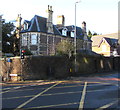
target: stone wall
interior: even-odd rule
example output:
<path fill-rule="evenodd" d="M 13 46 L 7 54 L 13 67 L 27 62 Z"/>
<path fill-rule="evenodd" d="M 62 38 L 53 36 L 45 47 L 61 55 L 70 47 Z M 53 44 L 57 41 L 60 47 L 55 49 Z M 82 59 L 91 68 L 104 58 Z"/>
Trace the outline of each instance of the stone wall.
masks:
<path fill-rule="evenodd" d="M 90 57 L 86 56 L 80 56 L 78 57 L 77 58 L 77 67 L 78 71 L 77 74 L 79 74 L 84 73 L 82 74 L 86 73 L 90 73 L 89 74 L 102 72 L 113 71 L 113 65 L 114 61 L 113 58 L 107 57 L 94 57 L 88 56 Z"/>
<path fill-rule="evenodd" d="M 12 59 L 12 62 L 7 62 L 7 59 L 3 59 L 1 63 L 2 63 L 2 70 L 1 75 L 3 78 L 7 78 L 11 74 L 17 74 L 18 76 L 18 80 L 20 80 L 20 78 L 27 79 L 40 79 L 57 78 L 64 78 L 68 76 L 71 76 L 84 74 L 89 73 L 89 74 L 96 73 L 101 73 L 116 70 L 116 71 L 120 70 L 119 68 L 120 64 L 120 57 L 110 58 L 112 57 L 102 57 L 84 56 L 77 56 L 77 71 L 75 74 L 74 69 L 74 57 L 70 59 L 64 56 L 65 57 L 55 56 L 31 56 L 27 57 L 24 57 L 26 58 L 22 60 L 18 57 L 14 57 L 10 59 Z"/>

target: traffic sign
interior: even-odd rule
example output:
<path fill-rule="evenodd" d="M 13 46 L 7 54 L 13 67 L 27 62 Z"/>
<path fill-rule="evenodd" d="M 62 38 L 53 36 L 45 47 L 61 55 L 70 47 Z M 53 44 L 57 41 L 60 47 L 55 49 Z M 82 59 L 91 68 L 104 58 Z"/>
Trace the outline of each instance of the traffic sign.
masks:
<path fill-rule="evenodd" d="M 11 62 L 13 61 L 9 58 L 7 58 L 7 62 Z"/>

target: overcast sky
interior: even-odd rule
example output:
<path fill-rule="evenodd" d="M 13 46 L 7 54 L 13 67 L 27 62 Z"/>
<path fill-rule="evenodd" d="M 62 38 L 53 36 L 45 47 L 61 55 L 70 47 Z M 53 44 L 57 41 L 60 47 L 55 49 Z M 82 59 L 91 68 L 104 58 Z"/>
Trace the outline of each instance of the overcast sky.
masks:
<path fill-rule="evenodd" d="M 17 15 L 17 14 L 21 14 L 23 19 L 30 20 L 35 16 L 33 15 L 38 15 L 40 16 L 47 17 L 46 14 L 47 16 L 46 12 L 48 5 L 52 5 L 54 13 L 53 14 L 53 23 L 56 24 L 57 15 L 64 15 L 65 17 L 65 25 L 74 25 L 75 23 L 75 15 L 74 17 L 75 9 L 75 2 L 78 0 L 2 0 L 1 3 L 0 10 L 0 14 L 3 14 L 3 18 L 7 20 L 7 21 L 14 20 L 16 19 Z M 77 26 L 81 27 L 81 24 L 84 20 L 87 24 L 87 30 L 91 30 L 91 32 L 96 32 L 99 34 L 103 34 L 114 33 L 118 31 L 118 4 L 119 0 L 80 0 L 79 4 L 78 2 L 77 5 Z"/>

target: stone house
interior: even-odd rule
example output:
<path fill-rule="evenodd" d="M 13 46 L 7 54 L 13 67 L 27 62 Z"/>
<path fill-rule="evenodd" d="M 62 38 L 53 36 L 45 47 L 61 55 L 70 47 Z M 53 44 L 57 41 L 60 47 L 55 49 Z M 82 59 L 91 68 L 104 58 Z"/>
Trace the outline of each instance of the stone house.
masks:
<path fill-rule="evenodd" d="M 74 42 L 74 31 L 75 27 L 74 25 L 70 26 L 64 26 L 64 24 L 65 20 L 63 15 L 58 17 L 58 21 L 59 21 L 57 25 L 54 25 L 53 22 L 53 15 L 52 6 L 48 6 L 48 11 L 47 9 L 48 17 L 48 18 L 43 17 L 36 15 L 30 20 L 31 21 L 25 20 L 23 23 L 23 27 L 21 32 L 20 33 L 21 39 L 20 41 L 21 45 L 21 49 L 28 49 L 35 55 L 55 55 L 56 53 L 56 47 L 58 43 L 65 39 L 70 40 L 68 41 Z M 86 32 L 86 24 L 87 23 L 83 22 L 83 26 L 82 28 L 78 27 L 76 27 L 77 46 L 77 50 L 83 49 L 87 49 L 91 50 L 91 40 L 88 39 Z"/>

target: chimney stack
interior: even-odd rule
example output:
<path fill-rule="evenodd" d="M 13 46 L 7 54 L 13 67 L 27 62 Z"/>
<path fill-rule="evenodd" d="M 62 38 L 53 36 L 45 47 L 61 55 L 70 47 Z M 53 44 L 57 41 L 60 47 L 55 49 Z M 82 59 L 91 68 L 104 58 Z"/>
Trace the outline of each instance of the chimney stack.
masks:
<path fill-rule="evenodd" d="M 84 35 L 86 32 L 86 22 L 84 20 L 82 23 L 82 28 Z"/>
<path fill-rule="evenodd" d="M 16 20 L 16 37 L 19 38 L 20 38 L 21 25 L 22 18 L 20 13 L 19 15 L 18 13 L 18 16 Z"/>
<path fill-rule="evenodd" d="M 57 24 L 58 26 L 62 26 L 62 28 L 65 24 L 65 19 L 64 15 L 58 15 L 57 18 Z"/>
<path fill-rule="evenodd" d="M 82 23 L 82 29 L 84 40 L 88 40 L 87 37 L 86 24 L 86 22 L 84 20 Z"/>
<path fill-rule="evenodd" d="M 48 4 L 48 10 L 47 11 L 48 15 L 47 22 L 47 29 L 48 33 L 54 33 L 53 30 L 53 15 L 52 6 L 49 6 Z"/>

